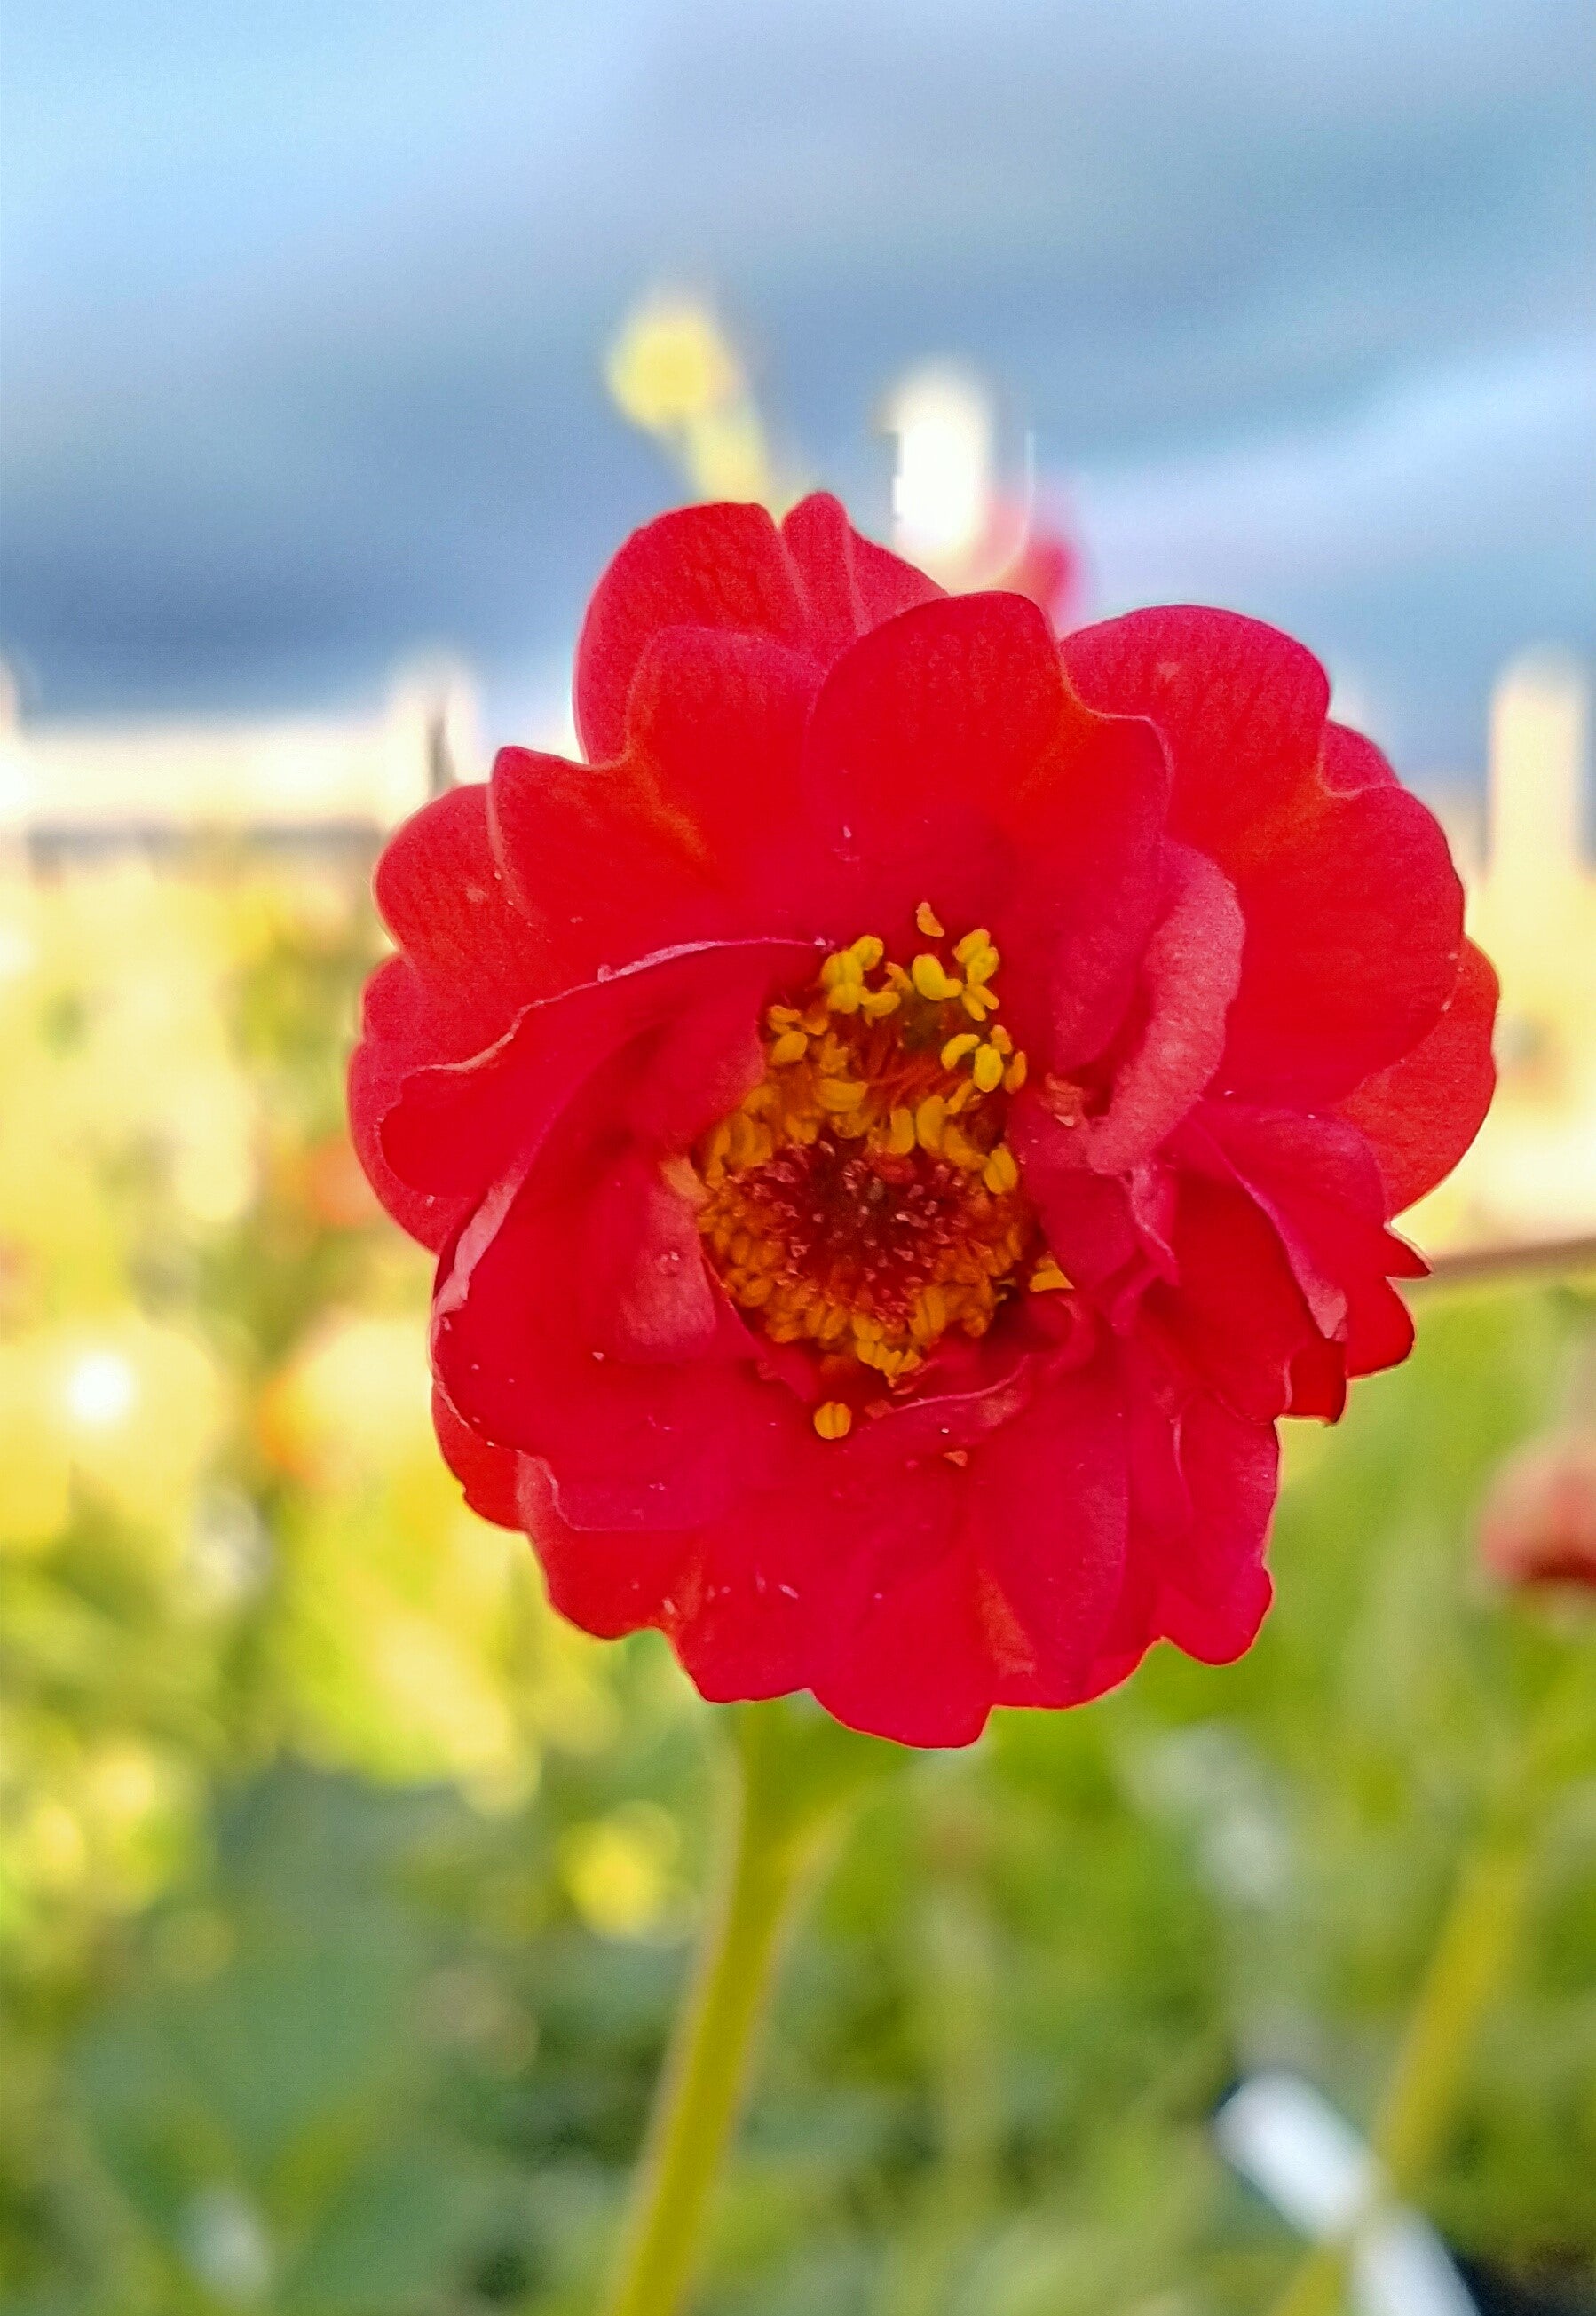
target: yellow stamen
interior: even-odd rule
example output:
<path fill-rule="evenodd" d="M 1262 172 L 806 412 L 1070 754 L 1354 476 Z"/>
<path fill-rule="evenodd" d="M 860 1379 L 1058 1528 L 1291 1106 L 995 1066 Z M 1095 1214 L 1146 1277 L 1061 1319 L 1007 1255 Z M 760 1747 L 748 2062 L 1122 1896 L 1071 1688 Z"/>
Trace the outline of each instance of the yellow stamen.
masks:
<path fill-rule="evenodd" d="M 939 959 L 927 951 L 914 956 L 910 969 L 914 986 L 920 995 L 931 1002 L 945 1002 L 958 996 L 963 985 L 958 980 L 949 975 Z"/>
<path fill-rule="evenodd" d="M 928 939 L 940 939 L 945 936 L 945 928 L 937 916 L 929 901 L 922 901 L 915 910 L 915 923 L 920 931 Z"/>
<path fill-rule="evenodd" d="M 700 1207 L 706 1203 L 709 1194 L 704 1182 L 690 1158 L 682 1154 L 672 1154 L 661 1162 L 661 1174 L 667 1186 L 696 1208 Z"/>
<path fill-rule="evenodd" d="M 998 952 L 984 927 L 900 965 L 867 933 L 816 961 L 816 983 L 792 1003 L 765 1007 L 765 1075 L 679 1164 L 681 1195 L 691 1203 L 706 1252 L 733 1301 L 772 1343 L 804 1346 L 825 1360 L 827 1377 L 853 1375 L 814 1418 L 819 1437 L 843 1438 L 860 1412 L 859 1392 L 900 1393 L 949 1332 L 977 1341 L 995 1323 L 1008 1296 L 1066 1284 L 1045 1247 L 992 1098 L 1023 1082 L 1025 1063 L 1007 1032 L 986 1022 L 999 1003 L 992 981 Z M 949 940 L 929 904 L 917 920 L 929 943 Z M 960 1002 L 967 1025 L 948 1022 L 940 1009 Z M 921 1234 L 923 1213 L 937 1224 Z"/>
<path fill-rule="evenodd" d="M 910 1318 L 910 1331 L 917 1341 L 930 1342 L 944 1332 L 950 1321 L 946 1296 L 938 1286 L 932 1284 L 923 1289 Z"/>
<path fill-rule="evenodd" d="M 1051 1254 L 1047 1254 L 1039 1261 L 1029 1280 L 1029 1291 L 1032 1293 L 1043 1293 L 1067 1289 L 1070 1282 Z"/>
<path fill-rule="evenodd" d="M 828 1113 L 838 1114 L 856 1109 L 868 1090 L 862 1081 L 842 1078 L 820 1078 L 815 1090 L 820 1104 Z"/>
<path fill-rule="evenodd" d="M 986 1189 L 995 1196 L 1000 1196 L 1014 1189 L 1018 1181 L 1018 1167 L 1012 1153 L 1006 1144 L 1000 1144 L 992 1153 L 985 1165 L 982 1178 Z"/>
<path fill-rule="evenodd" d="M 812 1419 L 815 1430 L 824 1440 L 835 1441 L 845 1438 L 851 1429 L 853 1418 L 851 1410 L 845 1403 L 828 1400 L 816 1408 Z"/>
<path fill-rule="evenodd" d="M 732 1163 L 740 1170 L 762 1162 L 771 1154 L 772 1145 L 770 1133 L 745 1111 L 738 1111 L 731 1120 L 731 1141 L 729 1154 Z"/>

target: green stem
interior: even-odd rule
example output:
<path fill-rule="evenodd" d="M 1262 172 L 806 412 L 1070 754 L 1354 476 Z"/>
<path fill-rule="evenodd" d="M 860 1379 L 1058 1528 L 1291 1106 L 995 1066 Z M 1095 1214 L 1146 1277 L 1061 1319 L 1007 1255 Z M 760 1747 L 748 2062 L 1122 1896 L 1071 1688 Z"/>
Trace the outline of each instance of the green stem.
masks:
<path fill-rule="evenodd" d="M 784 1773 L 781 1708 L 754 1706 L 736 1712 L 736 1766 L 728 1780 L 730 1803 L 718 1883 L 656 2095 L 648 2136 L 636 2179 L 615 2281 L 603 2316 L 675 2316 L 694 2277 L 709 2201 L 737 2118 L 759 2026 L 785 1931 L 839 1822 L 841 1795 L 821 1803 L 794 1794 Z"/>
<path fill-rule="evenodd" d="M 1508 1967 L 1522 1919 L 1529 1877 L 1529 1848 L 1527 1828 L 1489 1829 L 1464 1867 L 1418 1992 L 1372 2136 L 1373 2146 L 1393 2193 L 1404 2196 L 1421 2184 L 1444 2138 L 1476 2031 Z M 1322 2244 L 1309 2253 L 1272 2309 L 1271 2316 L 1334 2316 L 1342 2303 L 1348 2256 L 1344 2243 Z"/>

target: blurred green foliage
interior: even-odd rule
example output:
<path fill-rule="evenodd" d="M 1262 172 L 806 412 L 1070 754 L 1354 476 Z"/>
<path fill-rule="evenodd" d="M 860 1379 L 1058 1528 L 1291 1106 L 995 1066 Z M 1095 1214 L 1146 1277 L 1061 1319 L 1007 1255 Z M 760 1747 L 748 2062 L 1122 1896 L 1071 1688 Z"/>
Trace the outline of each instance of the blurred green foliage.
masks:
<path fill-rule="evenodd" d="M 341 1063 L 375 937 L 352 874 L 265 874 L 236 862 L 183 880 L 124 866 L 2 895 L 12 970 L 0 993 L 0 1652 L 6 1688 L 0 2303 L 14 2316 L 574 2316 L 593 2304 L 704 1884 L 716 1726 L 653 1637 L 602 1649 L 548 1617 L 527 1549 L 466 1515 L 429 1442 L 421 1351 L 426 1266 L 371 1210 L 341 1136 Z M 1426 1295 L 1411 1366 L 1361 1387 L 1341 1430 L 1297 1437 L 1274 1547 L 1279 1604 L 1247 1661 L 1210 1671 L 1162 1652 L 1119 1696 L 1069 1716 L 1003 1715 L 968 1755 L 924 1758 L 870 1802 L 787 1967 L 700 2303 L 715 2316 L 1248 2316 L 1267 2307 L 1297 2247 L 1215 2156 L 1207 2121 L 1228 2082 L 1261 2062 L 1290 2063 L 1368 2122 L 1462 1858 L 1553 1696 L 1565 1726 L 1540 1794 L 1530 1929 L 1466 2071 L 1466 2091 L 1422 2199 L 1461 2245 L 1507 2267 L 1596 2283 L 1596 1631 L 1493 1599 L 1472 1571 L 1473 1509 L 1498 1458 L 1549 1419 L 1590 1301 L 1572 1287 Z"/>

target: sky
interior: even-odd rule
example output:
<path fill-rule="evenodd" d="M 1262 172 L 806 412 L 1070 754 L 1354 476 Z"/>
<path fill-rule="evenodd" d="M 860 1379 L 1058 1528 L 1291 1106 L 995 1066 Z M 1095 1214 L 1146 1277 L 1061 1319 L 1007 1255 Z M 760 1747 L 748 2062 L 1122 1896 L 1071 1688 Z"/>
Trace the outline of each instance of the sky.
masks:
<path fill-rule="evenodd" d="M 621 315 L 655 283 L 711 292 L 749 350 L 764 405 L 801 470 L 844 494 L 865 528 L 886 528 L 889 453 L 874 421 L 895 375 L 932 356 L 977 365 L 1081 533 L 1096 614 L 1161 599 L 1219 601 L 1277 620 L 1317 648 L 1370 728 L 1421 778 L 1477 768 L 1488 686 L 1505 658 L 1541 642 L 1596 653 L 1596 15 L 1586 0 L 8 0 L 0 96 L 0 642 L 33 716 L 294 708 L 375 698 L 406 656 L 451 648 L 482 672 L 491 738 L 511 738 L 557 682 L 586 592 L 619 539 L 676 494 L 658 454 L 606 406 L 600 365 Z"/>

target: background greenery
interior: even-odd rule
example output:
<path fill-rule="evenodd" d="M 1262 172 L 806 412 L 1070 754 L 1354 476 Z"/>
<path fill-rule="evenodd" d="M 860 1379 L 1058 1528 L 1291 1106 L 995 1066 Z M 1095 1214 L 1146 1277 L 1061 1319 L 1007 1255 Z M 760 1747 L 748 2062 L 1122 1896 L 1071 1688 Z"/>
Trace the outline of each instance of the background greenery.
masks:
<path fill-rule="evenodd" d="M 342 1137 L 342 1059 L 374 940 L 358 864 L 215 860 L 174 874 L 125 861 L 0 892 L 0 1637 L 8 1703 L 3 1775 L 4 2018 L 0 2303 L 16 2316 L 571 2316 L 592 2306 L 704 1884 L 715 1725 L 652 1636 L 605 1649 L 550 1619 L 526 1547 L 467 1515 L 430 1445 L 422 1353 L 426 1263 L 376 1216 Z M 1550 1420 L 1591 1301 L 1573 1286 L 1424 1296 L 1416 1358 L 1360 1389 L 1340 1431 L 1297 1433 L 1276 1537 L 1279 1608 L 1244 1664 L 1211 1672 L 1162 1653 L 1118 1697 L 1069 1716 L 1003 1715 L 969 1754 L 923 1759 L 871 1804 L 789 1964 L 701 2304 L 718 2316 L 1248 2316 L 1269 2306 L 1297 2252 L 1284 2227 L 1217 2160 L 1207 2124 L 1227 2083 L 1262 2062 L 1300 2067 L 1360 2122 L 1371 2116 L 1462 1858 L 1555 1690 L 1567 1726 L 1539 1800 L 1529 1924 L 1477 2042 L 1422 2200 L 1461 2246 L 1504 2270 L 1596 2287 L 1596 1623 L 1558 1622 L 1493 1599 L 1472 1572 L 1474 1507 L 1502 1453 Z"/>

